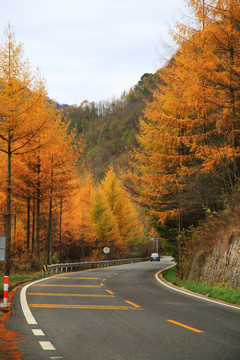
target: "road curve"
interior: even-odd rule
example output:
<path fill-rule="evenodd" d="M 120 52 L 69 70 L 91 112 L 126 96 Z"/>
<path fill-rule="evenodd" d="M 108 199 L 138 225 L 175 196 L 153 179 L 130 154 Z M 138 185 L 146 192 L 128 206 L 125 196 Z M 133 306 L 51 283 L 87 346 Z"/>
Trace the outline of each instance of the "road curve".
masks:
<path fill-rule="evenodd" d="M 30 360 L 60 359 L 71 360 L 135 360 L 157 359 L 170 360 L 174 359 L 195 360 L 236 360 L 240 358 L 240 311 L 236 308 L 229 308 L 181 293 L 162 285 L 155 278 L 155 273 L 171 264 L 170 258 L 165 257 L 159 262 L 148 262 L 63 274 L 45 279 L 25 286 L 14 299 L 12 307 L 12 315 L 8 323 L 8 328 L 19 333 L 22 340 L 19 341 L 20 352 L 24 354 L 23 359 Z"/>

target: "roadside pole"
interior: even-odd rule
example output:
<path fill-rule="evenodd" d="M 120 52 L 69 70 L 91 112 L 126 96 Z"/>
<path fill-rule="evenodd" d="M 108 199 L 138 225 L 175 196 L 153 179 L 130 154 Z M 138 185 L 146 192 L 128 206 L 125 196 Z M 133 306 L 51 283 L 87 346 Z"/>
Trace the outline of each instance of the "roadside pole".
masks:
<path fill-rule="evenodd" d="M 4 280 L 3 297 L 3 303 L 1 304 L 0 305 L 4 307 L 8 306 L 8 296 L 9 280 L 9 276 L 4 276 Z M 0 261 L 5 261 L 6 243 L 6 236 L 1 236 L 0 239 Z"/>
<path fill-rule="evenodd" d="M 9 276 L 4 276 L 4 284 L 3 299 L 3 306 L 7 306 L 8 304 L 8 296 L 9 280 Z"/>
<path fill-rule="evenodd" d="M 156 253 L 158 253 L 159 249 L 159 239 L 157 238 L 151 237 L 150 240 L 152 241 L 156 241 Z"/>

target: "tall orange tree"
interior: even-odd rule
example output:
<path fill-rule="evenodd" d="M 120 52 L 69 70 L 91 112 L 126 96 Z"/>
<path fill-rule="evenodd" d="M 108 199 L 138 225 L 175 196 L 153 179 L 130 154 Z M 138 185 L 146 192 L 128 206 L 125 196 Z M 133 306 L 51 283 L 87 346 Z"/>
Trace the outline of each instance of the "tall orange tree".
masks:
<path fill-rule="evenodd" d="M 52 246 L 52 223 L 54 206 L 53 201 L 59 199 L 61 204 L 61 199 L 69 194 L 73 190 L 72 185 L 72 181 L 76 175 L 76 162 L 82 150 L 82 145 L 80 142 L 76 145 L 73 144 L 73 135 L 67 135 L 67 128 L 65 123 L 56 123 L 55 128 L 53 129 L 55 136 L 48 150 L 48 170 L 45 179 L 48 190 L 49 207 L 48 214 L 48 223 L 47 246 L 46 248 L 47 252 L 47 263 L 50 259 Z"/>
<path fill-rule="evenodd" d="M 99 185 L 96 189 L 94 194 L 91 212 L 91 218 L 93 223 L 94 245 L 93 257 L 101 258 L 103 253 L 102 254 L 102 249 L 106 246 L 111 248 L 115 248 L 116 244 L 118 244 L 120 240 L 120 236 L 119 231 L 117 224 L 117 220 L 110 208 L 108 202 L 107 197 L 102 187 Z"/>
<path fill-rule="evenodd" d="M 10 274 L 11 260 L 11 220 L 12 174 L 12 156 L 22 154 L 26 151 L 34 150 L 31 146 L 34 138 L 41 130 L 44 125 L 44 120 L 40 119 L 35 119 L 34 114 L 40 103 L 45 95 L 45 90 L 38 74 L 33 74 L 27 62 L 23 57 L 23 45 L 15 41 L 15 33 L 9 25 L 5 32 L 5 38 L 0 47 L 0 106 L 0 137 L 1 139 L 0 150 L 7 158 L 6 213 L 6 263 L 5 270 L 6 274 Z"/>
<path fill-rule="evenodd" d="M 116 219 L 119 233 L 119 242 L 115 244 L 119 252 L 122 252 L 126 254 L 129 252 L 129 248 L 140 241 L 143 237 L 143 229 L 138 218 L 138 214 L 134 205 L 130 199 L 129 196 L 123 186 L 122 182 L 117 177 L 112 166 L 111 165 L 102 182 L 102 187 L 106 195 L 109 206 Z"/>
<path fill-rule="evenodd" d="M 239 3 L 235 0 L 227 1 L 214 1 L 210 3 L 206 1 L 189 0 L 199 25 L 198 29 L 191 29 L 191 33 L 185 40 L 183 36 L 186 32 L 186 26 L 178 25 L 179 33 L 174 37 L 182 49 L 179 63 L 184 76 L 184 81 L 187 85 L 184 97 L 191 106 L 195 113 L 191 119 L 196 121 L 191 124 L 194 131 L 189 139 L 189 144 L 202 164 L 201 169 L 208 172 L 223 168 L 227 174 L 232 189 L 239 177 L 238 163 L 239 155 L 239 51 L 240 44 L 239 39 L 240 15 Z"/>
<path fill-rule="evenodd" d="M 78 258 L 85 259 L 85 257 L 89 255 L 91 249 L 94 248 L 95 244 L 94 223 L 92 217 L 92 208 L 94 201 L 95 187 L 92 174 L 87 171 L 80 179 L 78 175 L 73 181 L 73 186 L 74 190 L 70 193 L 68 197 L 63 198 L 63 204 L 66 204 L 63 209 L 62 223 L 63 255 L 67 256 L 69 245 L 76 249 L 75 254 Z"/>
<path fill-rule="evenodd" d="M 39 228 L 40 206 L 40 201 L 44 191 L 46 197 L 46 188 L 43 189 L 43 179 L 45 175 L 48 161 L 47 156 L 49 147 L 53 140 L 52 132 L 59 117 L 54 106 L 49 103 L 47 99 L 39 104 L 38 109 L 35 108 L 33 121 L 40 118 L 44 125 L 40 132 L 34 136 L 30 145 L 27 145 L 25 150 L 29 149 L 20 156 L 16 157 L 13 163 L 13 174 L 12 183 L 14 191 L 14 197 L 18 199 L 18 202 L 24 202 L 28 208 L 24 211 L 27 213 L 26 224 L 26 231 L 27 235 L 26 244 L 26 252 L 30 254 L 30 213 L 32 213 L 32 240 L 31 253 L 36 254 L 39 258 Z M 34 151 L 30 151 L 33 149 L 37 149 Z"/>
<path fill-rule="evenodd" d="M 182 176 L 180 172 L 183 166 L 187 166 L 192 160 L 193 156 L 184 143 L 184 139 L 187 135 L 186 130 L 186 125 L 189 120 L 188 117 L 190 110 L 188 105 L 183 96 L 184 88 L 182 83 L 181 74 L 177 73 L 177 55 L 171 62 L 168 67 L 161 69 L 160 75 L 164 82 L 160 84 L 153 94 L 153 100 L 146 103 L 143 116 L 140 120 L 140 133 L 137 138 L 140 146 L 134 150 L 134 159 L 132 164 L 135 169 L 134 172 L 129 172 L 129 176 L 135 185 L 135 190 L 139 195 L 138 199 L 149 211 L 154 216 L 156 216 L 163 224 L 169 217 L 174 217 L 179 215 L 179 192 L 182 188 Z"/>
<path fill-rule="evenodd" d="M 197 29 L 177 23 L 177 31 L 173 34 L 179 48 L 167 66 L 159 71 L 164 82 L 153 92 L 153 100 L 147 103 L 143 117 L 140 121 L 139 148 L 135 150 L 134 159 L 134 171 L 130 175 L 144 205 L 149 208 L 150 212 L 163 222 L 170 216 L 181 216 L 181 211 L 184 206 L 183 198 L 190 182 L 194 183 L 202 172 L 219 174 L 219 169 L 227 174 L 231 184 L 238 178 L 239 140 L 239 37 L 239 23 L 240 17 L 238 0 L 209 2 L 193 0 L 188 2 L 192 8 L 198 24 Z"/>

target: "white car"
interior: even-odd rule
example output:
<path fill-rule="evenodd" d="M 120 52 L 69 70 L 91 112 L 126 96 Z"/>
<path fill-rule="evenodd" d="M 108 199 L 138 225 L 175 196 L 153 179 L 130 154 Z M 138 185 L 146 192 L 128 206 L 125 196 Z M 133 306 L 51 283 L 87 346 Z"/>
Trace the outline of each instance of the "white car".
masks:
<path fill-rule="evenodd" d="M 158 253 L 152 253 L 150 259 L 150 261 L 160 261 L 160 257 Z"/>

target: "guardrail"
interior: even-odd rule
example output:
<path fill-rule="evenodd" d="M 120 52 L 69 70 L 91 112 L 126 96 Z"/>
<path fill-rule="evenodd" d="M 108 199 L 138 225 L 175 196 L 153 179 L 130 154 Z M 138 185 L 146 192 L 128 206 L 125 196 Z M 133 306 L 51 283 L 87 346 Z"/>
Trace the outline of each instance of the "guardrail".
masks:
<path fill-rule="evenodd" d="M 64 272 L 75 271 L 79 270 L 79 271 L 88 269 L 104 267 L 119 265 L 124 264 L 140 262 L 149 260 L 149 257 L 145 257 L 143 258 L 136 258 L 128 259 L 112 260 L 100 261 L 84 262 L 72 263 L 54 264 L 48 265 L 47 268 L 48 272 L 51 272 L 51 274 L 60 272 Z"/>

